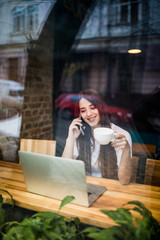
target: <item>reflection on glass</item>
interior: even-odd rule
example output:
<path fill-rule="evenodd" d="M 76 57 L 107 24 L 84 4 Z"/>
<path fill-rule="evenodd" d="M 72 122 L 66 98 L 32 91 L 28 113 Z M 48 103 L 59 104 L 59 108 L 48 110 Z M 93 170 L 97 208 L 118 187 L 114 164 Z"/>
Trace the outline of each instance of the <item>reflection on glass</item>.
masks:
<path fill-rule="evenodd" d="M 13 33 L 18 33 L 24 30 L 25 28 L 25 8 L 23 7 L 19 7 L 15 8 L 12 12 L 13 20 Z"/>
<path fill-rule="evenodd" d="M 135 54 L 141 53 L 141 50 L 139 49 L 130 49 L 129 48 L 128 53 Z"/>
<path fill-rule="evenodd" d="M 37 30 L 38 26 L 38 6 L 36 5 L 32 5 L 34 6 L 29 6 L 27 10 L 28 10 L 27 12 L 28 22 L 27 20 L 28 25 L 28 29 L 29 31 L 33 31 Z"/>
<path fill-rule="evenodd" d="M 11 80 L 1 79 L 0 80 L 0 107 L 1 105 L 0 112 L 0 142 L 1 160 L 6 160 L 6 162 L 9 158 L 12 162 L 16 160 L 16 154 L 18 146 L 19 136 L 20 138 L 21 118 L 21 110 L 23 102 L 23 93 L 24 89 L 23 85 L 17 82 Z"/>
<path fill-rule="evenodd" d="M 22 128 L 26 128 L 22 125 L 22 109 L 24 97 L 24 88 L 25 84 L 26 72 L 28 60 L 28 49 L 31 49 L 32 43 L 35 39 L 39 37 L 37 33 L 39 29 L 41 29 L 44 23 L 44 19 L 48 17 L 47 16 L 49 10 L 55 1 L 48 1 L 44 3 L 43 1 L 6 1 L 0 0 L 0 30 L 1 34 L 0 43 L 0 160 L 13 161 L 18 161 L 17 156 L 17 151 L 19 147 L 19 140 Z"/>
<path fill-rule="evenodd" d="M 134 142 L 146 145 L 154 145 L 158 151 L 160 144 L 160 125 L 159 106 L 160 99 L 159 95 L 160 75 L 160 46 L 159 42 L 160 30 L 160 18 L 159 13 L 160 1 L 117 0 L 113 1 L 99 0 L 89 6 L 87 1 L 77 1 L 77 6 L 74 1 L 55 1 L 51 0 L 45 1 L 38 0 L 34 1 L 10 1 L 0 0 L 0 7 L 0 79 L 16 82 L 23 86 L 28 86 L 25 98 L 25 111 L 31 115 L 25 118 L 22 128 L 24 137 L 37 138 L 46 138 L 53 135 L 57 142 L 57 153 L 61 155 L 69 124 L 73 117 L 73 102 L 72 98 L 68 100 L 68 106 L 65 107 L 66 95 L 70 96 L 88 88 L 96 89 L 102 94 L 108 107 L 111 120 L 130 132 Z M 4 95 L 0 103 L 1 118 L 7 118 L 12 115 L 11 106 L 4 111 Z M 15 107 L 18 100 L 13 89 L 8 95 Z M 60 105 L 60 109 L 56 108 L 56 115 L 51 106 L 61 99 L 63 100 Z M 127 49 L 141 49 L 141 54 L 129 54 Z M 37 104 L 37 108 L 30 108 L 29 100 Z M 159 152 L 151 154 L 152 158 L 159 156 Z M 34 116 L 34 123 L 33 125 L 30 116 Z M 143 165 L 141 169 L 145 169 L 145 160 Z M 54 129 L 52 130 L 52 116 Z M 64 106 L 65 111 L 61 111 Z"/>

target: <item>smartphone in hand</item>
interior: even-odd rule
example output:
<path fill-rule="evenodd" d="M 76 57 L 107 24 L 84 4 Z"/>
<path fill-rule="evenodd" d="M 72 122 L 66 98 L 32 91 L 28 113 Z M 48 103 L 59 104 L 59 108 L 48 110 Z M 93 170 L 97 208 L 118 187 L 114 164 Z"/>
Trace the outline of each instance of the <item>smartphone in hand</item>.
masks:
<path fill-rule="evenodd" d="M 82 126 L 77 125 L 78 129 L 81 131 L 82 135 L 84 135 L 84 131 L 82 127 Z M 81 116 L 79 114 L 79 118 L 82 120 Z"/>

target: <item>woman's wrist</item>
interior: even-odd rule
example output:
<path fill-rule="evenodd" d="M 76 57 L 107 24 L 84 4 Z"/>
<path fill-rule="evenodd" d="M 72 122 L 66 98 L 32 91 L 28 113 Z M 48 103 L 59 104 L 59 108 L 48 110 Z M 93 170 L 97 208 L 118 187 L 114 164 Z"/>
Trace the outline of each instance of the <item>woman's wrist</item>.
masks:
<path fill-rule="evenodd" d="M 124 149 L 127 153 L 127 151 L 130 152 L 130 143 L 129 145 L 128 140 L 126 144 Z"/>
<path fill-rule="evenodd" d="M 69 137 L 69 135 L 66 140 L 66 143 L 70 144 L 74 144 L 75 140 L 73 137 Z"/>
<path fill-rule="evenodd" d="M 131 153 L 130 145 L 129 147 L 126 146 L 123 151 L 123 156 L 126 156 L 126 159 L 130 159 Z"/>

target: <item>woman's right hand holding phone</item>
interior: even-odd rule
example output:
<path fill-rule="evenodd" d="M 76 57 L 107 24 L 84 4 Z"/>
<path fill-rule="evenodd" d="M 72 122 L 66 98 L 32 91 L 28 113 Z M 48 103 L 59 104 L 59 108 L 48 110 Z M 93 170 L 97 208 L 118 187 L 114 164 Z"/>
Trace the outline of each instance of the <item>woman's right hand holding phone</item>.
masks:
<path fill-rule="evenodd" d="M 63 152 L 62 157 L 67 158 L 74 158 L 73 151 L 74 153 L 74 145 L 75 141 L 81 133 L 80 128 L 81 125 L 82 127 L 82 121 L 79 116 L 79 118 L 74 119 L 70 125 L 69 128 L 68 132 L 68 136 L 66 140 L 66 144 Z"/>
<path fill-rule="evenodd" d="M 81 125 L 82 127 L 82 121 L 79 117 L 75 119 L 74 119 L 70 125 L 69 128 L 68 135 L 68 139 L 72 140 L 73 141 L 74 141 L 78 138 L 81 133 L 80 129 L 79 129 Z"/>

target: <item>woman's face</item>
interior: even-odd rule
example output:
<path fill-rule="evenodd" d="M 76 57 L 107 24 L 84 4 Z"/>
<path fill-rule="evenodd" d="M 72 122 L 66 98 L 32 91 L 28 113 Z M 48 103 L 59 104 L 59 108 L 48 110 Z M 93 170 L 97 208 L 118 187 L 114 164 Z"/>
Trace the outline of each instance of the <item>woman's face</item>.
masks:
<path fill-rule="evenodd" d="M 92 128 L 98 127 L 96 126 L 98 125 L 100 120 L 100 116 L 97 108 L 90 102 L 84 98 L 83 98 L 79 101 L 80 113 L 80 114 L 84 121 L 89 125 L 90 125 L 91 129 Z"/>

